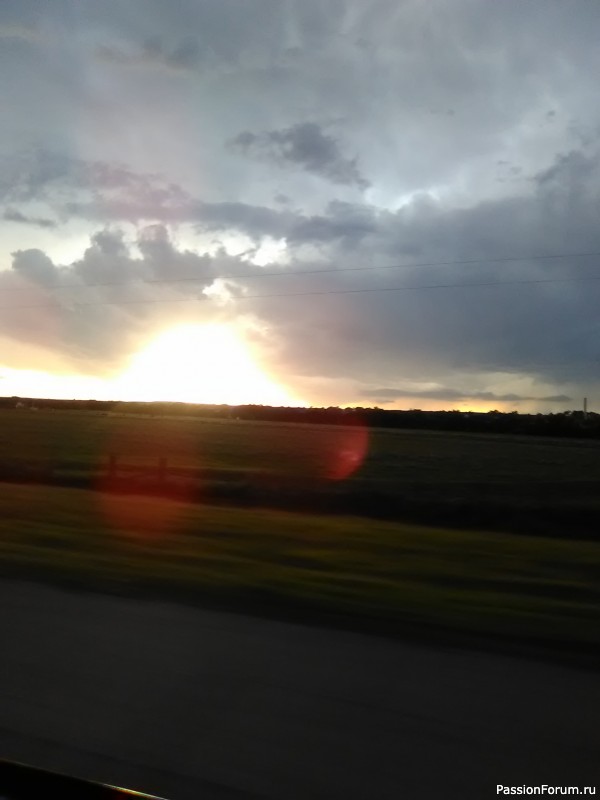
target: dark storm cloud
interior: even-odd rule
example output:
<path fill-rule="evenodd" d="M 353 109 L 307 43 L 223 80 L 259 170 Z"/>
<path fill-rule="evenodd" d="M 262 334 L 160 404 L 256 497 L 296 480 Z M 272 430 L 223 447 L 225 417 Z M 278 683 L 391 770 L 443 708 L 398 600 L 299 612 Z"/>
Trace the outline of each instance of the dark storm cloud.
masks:
<path fill-rule="evenodd" d="M 42 251 L 38 249 L 32 249 L 24 251 L 16 251 L 13 255 L 12 267 L 16 273 L 30 280 L 34 283 L 45 287 L 49 287 L 57 283 L 58 271 L 49 257 Z"/>
<path fill-rule="evenodd" d="M 600 299 L 600 285 L 591 281 L 600 258 L 538 260 L 534 257 L 569 252 L 600 252 L 600 237 L 596 222 L 600 207 L 596 153 L 573 152 L 566 158 L 559 155 L 543 176 L 533 175 L 534 194 L 478 202 L 469 208 L 453 209 L 424 196 L 394 211 L 364 204 L 330 201 L 321 214 L 307 215 L 298 211 L 236 202 L 213 203 L 190 198 L 180 188 L 150 176 L 141 176 L 122 166 L 49 161 L 22 184 L 29 196 L 36 185 L 47 198 L 52 184 L 59 182 L 63 201 L 69 184 L 76 193 L 93 186 L 94 198 L 86 203 L 63 204 L 70 212 L 94 219 L 189 221 L 205 231 L 243 233 L 258 242 L 265 236 L 286 240 L 295 275 L 292 283 L 261 283 L 259 270 L 238 310 L 251 310 L 271 324 L 282 341 L 287 363 L 300 373 L 312 368 L 320 374 L 348 377 L 354 372 L 370 382 L 393 370 L 413 380 L 431 379 L 445 369 L 473 375 L 483 371 L 529 374 L 564 384 L 585 374 L 585 363 L 599 357 L 595 344 L 595 308 Z M 147 227 L 137 241 L 143 260 L 132 259 L 121 239 L 105 233 L 97 234 L 82 260 L 71 269 L 87 282 L 134 275 L 166 278 L 212 264 L 211 279 L 221 275 L 210 257 L 178 250 L 162 224 Z M 301 249 L 310 246 L 321 248 L 318 261 L 307 260 Z M 316 295 L 311 302 L 278 296 L 285 292 Z M 508 394 L 502 392 L 478 399 L 496 400 Z M 318 349 L 309 345 L 311 336 L 320 340 Z M 319 269 L 331 270 L 325 275 L 307 274 Z M 582 280 L 562 283 L 563 278 Z M 399 264 L 403 269 L 384 269 Z M 504 282 L 507 286 L 484 286 Z"/>
<path fill-rule="evenodd" d="M 361 396 L 375 400 L 382 403 L 387 403 L 404 398 L 419 398 L 445 401 L 470 400 L 477 400 L 497 402 L 512 402 L 516 403 L 534 401 L 557 403 L 571 402 L 573 398 L 566 395 L 536 396 L 521 395 L 512 393 L 500 394 L 489 391 L 474 392 L 467 390 L 459 390 L 447 387 L 441 387 L 434 389 L 406 390 L 394 388 L 380 388 L 361 391 Z"/>
<path fill-rule="evenodd" d="M 339 144 L 333 136 L 326 134 L 318 124 L 313 122 L 303 122 L 281 130 L 273 130 L 257 134 L 244 130 L 231 141 L 231 146 L 249 155 L 254 155 L 271 161 L 280 166 L 292 165 L 339 185 L 355 186 L 363 190 L 368 188 L 370 184 L 362 176 L 359 171 L 356 158 L 350 159 L 343 155 Z"/>
<path fill-rule="evenodd" d="M 188 206 L 190 199 L 180 187 L 158 174 L 135 172 L 123 164 L 75 159 L 41 148 L 0 160 L 0 197 L 9 202 L 18 202 L 22 204 L 43 202 L 64 221 L 73 216 L 103 221 L 138 220 L 175 220 L 189 216 Z M 31 216 L 20 210 L 8 208 L 4 219 L 15 222 L 27 222 L 47 227 L 53 224 L 49 220 Z"/>
<path fill-rule="evenodd" d="M 58 187 L 62 184 L 72 180 L 70 173 L 73 168 L 73 161 L 67 156 L 49 152 L 44 149 L 38 149 L 31 152 L 22 152 L 3 157 L 0 161 L 0 196 L 7 200 L 26 201 L 45 199 L 49 187 Z"/>
<path fill-rule="evenodd" d="M 13 208 L 7 208 L 3 213 L 3 219 L 10 222 L 14 222 L 31 225 L 43 228 L 53 228 L 57 227 L 57 222 L 51 219 L 40 217 L 29 216 L 24 214 L 17 209 Z"/>
<path fill-rule="evenodd" d="M 296 211 L 274 209 L 240 203 L 197 203 L 193 205 L 190 220 L 198 220 L 199 228 L 207 230 L 237 230 L 255 239 L 268 235 L 275 238 L 284 238 L 293 246 L 305 244 L 315 244 L 330 243 L 335 241 L 354 242 L 363 238 L 368 234 L 377 232 L 376 211 L 370 207 L 338 201 L 331 201 L 323 213 L 309 216 Z"/>
<path fill-rule="evenodd" d="M 126 50 L 116 46 L 108 45 L 100 45 L 96 51 L 97 57 L 104 61 L 128 67 L 165 69 L 169 71 L 180 71 L 184 72 L 196 68 L 200 62 L 202 55 L 202 49 L 198 41 L 193 38 L 185 38 L 176 44 L 168 47 L 157 35 L 148 39 L 138 48 Z"/>
<path fill-rule="evenodd" d="M 341 239 L 354 241 L 376 230 L 376 209 L 365 205 L 336 200 L 329 202 L 323 214 L 308 215 L 296 210 L 276 208 L 240 202 L 209 202 L 192 197 L 179 186 L 160 175 L 137 173 L 124 165 L 71 159 L 41 150 L 4 163 L 4 169 L 0 174 L 0 190 L 5 198 L 23 203 L 44 201 L 61 219 L 80 218 L 98 222 L 145 221 L 197 223 L 199 229 L 217 231 L 237 231 L 258 239 L 266 235 L 286 239 L 296 244 L 327 242 Z M 14 221 L 49 226 L 52 222 L 11 209 L 4 218 Z"/>
<path fill-rule="evenodd" d="M 12 270 L 0 273 L 0 291 L 3 309 L 0 318 L 0 334 L 44 347 L 51 342 L 54 352 L 81 365 L 102 365 L 117 360 L 145 335 L 169 321 L 210 320 L 220 311 L 203 293 L 221 272 L 250 269 L 238 259 L 224 254 L 204 256 L 177 247 L 163 226 L 153 225 L 141 229 L 136 243 L 128 241 L 120 229 L 107 229 L 96 232 L 81 258 L 67 265 L 57 265 L 45 252 L 34 248 L 14 252 L 12 258 Z M 133 243 L 141 255 L 133 255 Z M 52 333 L 49 340 L 48 327 L 51 323 Z"/>
<path fill-rule="evenodd" d="M 204 230 L 223 231 L 232 230 L 244 233 L 253 238 L 269 235 L 276 237 L 285 236 L 295 218 L 295 214 L 283 212 L 262 206 L 255 206 L 238 202 L 209 203 L 197 201 L 191 214 L 191 219 L 197 221 L 199 228 Z"/>
<path fill-rule="evenodd" d="M 563 188 L 565 184 L 574 185 L 579 185 L 588 181 L 590 172 L 597 172 L 598 166 L 597 154 L 589 155 L 582 152 L 573 150 L 567 154 L 558 154 L 555 161 L 552 165 L 533 176 L 533 180 L 542 188 L 555 185 Z"/>
<path fill-rule="evenodd" d="M 286 344 L 286 358 L 302 372 L 310 364 L 322 375 L 350 376 L 351 372 L 371 381 L 390 373 L 413 380 L 430 380 L 444 372 L 524 374 L 561 385 L 584 379 L 596 380 L 588 365 L 599 359 L 597 309 L 600 298 L 600 231 L 596 222 L 600 208 L 600 188 L 595 178 L 598 158 L 590 155 L 589 167 L 547 187 L 545 180 L 530 197 L 511 197 L 473 205 L 467 209 L 448 209 L 433 200 L 415 202 L 394 212 L 364 208 L 369 225 L 358 229 L 350 257 L 342 239 L 331 240 L 324 263 L 336 267 L 372 267 L 364 270 L 308 278 L 303 288 L 318 293 L 310 303 L 278 298 L 255 300 L 255 310 L 278 327 Z M 585 258 L 542 258 L 562 253 L 597 253 Z M 307 349 L 307 330 L 320 347 Z M 396 263 L 407 268 L 396 270 L 379 268 Z M 327 226 L 335 223 L 335 212 L 327 217 Z M 337 289 L 350 295 L 328 295 Z M 463 259 L 476 262 L 467 264 L 451 263 Z"/>
<path fill-rule="evenodd" d="M 516 3 L 454 2 L 331 0 L 180 1 L 175 5 L 153 0 L 83 4 L 68 0 L 55 4 L 8 0 L 0 7 L 0 87 L 8 109 L 0 138 L 0 191 L 9 251 L 18 251 L 12 268 L 0 281 L 31 285 L 42 294 L 55 283 L 80 282 L 91 301 L 115 300 L 115 307 L 97 306 L 73 323 L 78 292 L 56 292 L 47 300 L 72 335 L 66 350 L 116 354 L 139 323 L 168 319 L 169 305 L 136 306 L 134 301 L 193 296 L 221 275 L 252 271 L 252 281 L 239 280 L 229 314 L 252 313 L 266 324 L 280 346 L 282 372 L 382 387 L 400 385 L 419 393 L 419 384 L 452 387 L 441 401 L 452 402 L 456 386 L 484 402 L 562 402 L 562 397 L 592 393 L 599 356 L 599 257 L 546 260 L 527 257 L 600 251 L 599 115 L 595 77 L 600 69 L 600 8 L 593 4 L 568 5 L 550 0 Z M 268 280 L 248 263 L 202 250 L 248 237 L 256 253 L 269 237 L 285 244 L 287 269 L 302 274 Z M 66 264 L 57 253 L 72 252 L 71 231 L 91 237 L 86 253 Z M 198 287 L 146 285 L 183 272 L 201 275 Z M 565 279 L 573 282 L 519 284 L 514 281 Z M 92 287 L 104 280 L 124 281 L 125 286 Z M 508 287 L 467 286 L 507 281 Z M 25 336 L 15 307 L 12 321 Z M 185 230 L 185 248 L 176 238 Z"/>

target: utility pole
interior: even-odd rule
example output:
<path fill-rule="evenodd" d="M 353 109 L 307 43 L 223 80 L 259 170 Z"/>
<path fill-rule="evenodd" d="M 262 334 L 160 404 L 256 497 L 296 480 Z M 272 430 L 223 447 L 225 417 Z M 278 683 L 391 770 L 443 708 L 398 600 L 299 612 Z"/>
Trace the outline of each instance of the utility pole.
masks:
<path fill-rule="evenodd" d="M 584 397 L 583 406 L 583 416 L 584 420 L 587 420 L 588 411 L 587 410 L 587 397 Z"/>

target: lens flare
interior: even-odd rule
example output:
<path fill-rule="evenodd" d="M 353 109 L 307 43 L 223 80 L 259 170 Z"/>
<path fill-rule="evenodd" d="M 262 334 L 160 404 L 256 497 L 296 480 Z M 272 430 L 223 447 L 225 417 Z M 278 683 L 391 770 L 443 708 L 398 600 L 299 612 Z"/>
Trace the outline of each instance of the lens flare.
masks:
<path fill-rule="evenodd" d="M 185 509 L 182 503 L 196 501 L 202 497 L 203 482 L 201 472 L 202 458 L 192 432 L 184 421 L 161 418 L 136 418 L 123 416 L 112 418 L 109 437 L 102 443 L 96 467 L 99 509 L 108 527 L 116 534 L 125 538 L 150 541 L 176 533 L 180 528 Z"/>
<path fill-rule="evenodd" d="M 347 479 L 357 471 L 363 463 L 368 452 L 369 440 L 369 434 L 368 427 L 359 414 L 351 414 L 344 421 L 344 425 L 334 430 L 327 438 L 327 445 L 325 449 L 323 465 L 323 477 L 332 481 L 341 481 Z"/>

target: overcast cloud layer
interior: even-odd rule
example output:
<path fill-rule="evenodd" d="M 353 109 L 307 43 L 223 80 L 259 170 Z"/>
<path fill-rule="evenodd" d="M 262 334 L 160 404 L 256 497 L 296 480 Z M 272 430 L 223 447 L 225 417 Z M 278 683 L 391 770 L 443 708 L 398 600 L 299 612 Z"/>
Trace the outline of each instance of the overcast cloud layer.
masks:
<path fill-rule="evenodd" d="M 600 111 L 596 78 L 600 71 L 600 5 L 559 1 L 399 0 L 263 0 L 87 2 L 83 0 L 5 0 L 0 6 L 0 80 L 6 121 L 0 130 L 0 337 L 5 367 L 43 368 L 45 351 L 71 369 L 100 377 L 113 371 L 155 333 L 178 321 L 239 321 L 254 338 L 276 376 L 310 402 L 417 407 L 475 407 L 559 410 L 598 395 L 600 355 Z M 15 363 L 18 343 L 40 351 L 37 363 Z"/>

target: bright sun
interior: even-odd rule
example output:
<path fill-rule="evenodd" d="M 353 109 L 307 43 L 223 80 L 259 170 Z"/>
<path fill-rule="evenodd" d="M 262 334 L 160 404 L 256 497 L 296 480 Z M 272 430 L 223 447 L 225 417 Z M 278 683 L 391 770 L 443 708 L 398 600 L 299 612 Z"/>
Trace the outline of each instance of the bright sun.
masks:
<path fill-rule="evenodd" d="M 160 335 L 134 357 L 127 371 L 113 382 L 120 395 L 128 399 L 145 401 L 162 400 L 215 404 L 241 405 L 245 404 L 294 405 L 299 403 L 286 390 L 268 377 L 257 365 L 246 343 L 236 329 L 222 324 L 189 325 L 173 328 Z"/>

